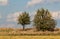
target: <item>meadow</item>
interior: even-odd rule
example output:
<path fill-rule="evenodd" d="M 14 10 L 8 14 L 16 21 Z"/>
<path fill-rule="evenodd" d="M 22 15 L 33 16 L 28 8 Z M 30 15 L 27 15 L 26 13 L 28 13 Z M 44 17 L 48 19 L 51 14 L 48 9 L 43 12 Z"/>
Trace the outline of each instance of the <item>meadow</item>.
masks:
<path fill-rule="evenodd" d="M 0 36 L 0 39 L 60 39 L 60 36 Z"/>
<path fill-rule="evenodd" d="M 52 32 L 48 31 L 44 31 L 43 33 L 43 31 L 39 31 L 37 32 L 32 29 L 26 29 L 26 31 L 21 30 L 23 29 L 18 29 L 6 28 L 0 28 L 0 39 L 60 39 L 60 30 L 59 28 L 59 32 L 57 28 L 56 31 Z"/>
<path fill-rule="evenodd" d="M 0 28 L 0 36 L 26 36 L 24 35 L 29 36 L 36 36 L 37 35 L 38 36 L 43 35 L 41 36 L 48 35 L 60 35 L 60 29 L 56 29 L 56 30 L 52 32 L 50 31 L 35 31 L 34 29 L 30 28 L 25 29 L 25 31 L 22 30 L 24 29 L 18 29 L 6 28 Z"/>

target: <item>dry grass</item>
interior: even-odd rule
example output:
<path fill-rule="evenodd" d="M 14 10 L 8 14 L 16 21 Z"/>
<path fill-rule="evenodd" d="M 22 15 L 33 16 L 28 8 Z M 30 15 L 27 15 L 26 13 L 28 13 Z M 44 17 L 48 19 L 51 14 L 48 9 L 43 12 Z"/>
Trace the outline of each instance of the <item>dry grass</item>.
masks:
<path fill-rule="evenodd" d="M 0 39 L 60 39 L 60 36 L 0 36 Z"/>
<path fill-rule="evenodd" d="M 6 28 L 0 28 L 0 35 L 60 35 L 60 29 L 55 29 L 55 31 L 54 32 L 48 31 L 43 31 L 45 32 L 41 31 L 33 31 L 35 30 L 31 28 L 27 28 L 26 31 L 21 30 L 23 29 L 18 29 Z"/>

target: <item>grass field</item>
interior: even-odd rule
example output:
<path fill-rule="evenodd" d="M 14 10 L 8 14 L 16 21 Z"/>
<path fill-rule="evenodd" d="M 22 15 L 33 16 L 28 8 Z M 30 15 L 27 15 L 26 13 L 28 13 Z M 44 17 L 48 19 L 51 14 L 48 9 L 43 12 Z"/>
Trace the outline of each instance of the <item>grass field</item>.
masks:
<path fill-rule="evenodd" d="M 60 39 L 60 36 L 0 36 L 0 39 Z"/>
<path fill-rule="evenodd" d="M 60 28 L 59 31 L 49 32 L 51 31 L 44 31 L 46 32 L 40 31 L 38 32 L 30 30 L 24 31 L 20 29 L 14 29 L 16 30 L 9 28 L 10 29 L 4 28 L 0 28 L 0 39 L 60 39 Z"/>

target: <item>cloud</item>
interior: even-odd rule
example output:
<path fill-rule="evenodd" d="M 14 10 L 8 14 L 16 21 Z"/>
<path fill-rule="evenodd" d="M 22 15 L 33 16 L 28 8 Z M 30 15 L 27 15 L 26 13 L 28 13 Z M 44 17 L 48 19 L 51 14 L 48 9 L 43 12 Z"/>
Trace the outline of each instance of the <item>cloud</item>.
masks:
<path fill-rule="evenodd" d="M 0 0 L 0 5 L 7 5 L 8 4 L 8 0 Z"/>
<path fill-rule="evenodd" d="M 45 3 L 43 4 L 48 3 L 60 2 L 60 0 L 31 0 L 27 2 L 27 6 L 35 6 L 33 5 L 40 4 L 41 2 L 41 4 Z"/>
<path fill-rule="evenodd" d="M 7 17 L 7 21 L 10 22 L 17 22 L 17 19 L 19 15 L 20 14 L 23 12 L 16 12 L 14 13 L 8 14 Z M 50 11 L 50 12 L 52 16 L 52 18 L 57 20 L 60 19 L 60 11 Z M 29 12 L 30 18 L 31 22 L 32 21 L 36 13 L 37 12 L 31 12 L 30 14 Z"/>
<path fill-rule="evenodd" d="M 50 11 L 50 15 L 51 14 L 53 19 L 58 20 L 60 20 L 60 11 Z M 34 12 L 30 13 L 31 22 L 32 21 L 36 13 L 37 12 Z"/>
<path fill-rule="evenodd" d="M 52 18 L 56 19 L 56 20 L 60 19 L 60 11 L 53 11 L 52 13 L 51 11 Z"/>
<path fill-rule="evenodd" d="M 1 23 L 0 28 L 14 28 L 16 26 L 13 24 L 2 24 Z"/>
<path fill-rule="evenodd" d="M 17 17 L 18 19 L 19 14 L 22 14 L 22 11 L 13 13 L 7 15 L 7 21 L 10 22 L 17 22 Z M 33 19 L 31 19 L 35 17 L 33 16 L 37 13 L 35 12 L 30 13 L 32 12 L 29 12 L 29 14 L 32 22 Z"/>
<path fill-rule="evenodd" d="M 27 5 L 30 6 L 41 3 L 43 0 L 30 0 L 32 1 L 28 1 Z"/>
<path fill-rule="evenodd" d="M 9 14 L 8 13 L 7 20 L 8 21 L 12 21 L 16 22 L 17 20 L 17 16 L 18 18 L 19 14 L 23 13 L 21 12 L 17 12 Z"/>
<path fill-rule="evenodd" d="M 30 17 L 30 21 L 32 21 L 36 13 L 36 11 L 31 12 L 29 13 Z"/>

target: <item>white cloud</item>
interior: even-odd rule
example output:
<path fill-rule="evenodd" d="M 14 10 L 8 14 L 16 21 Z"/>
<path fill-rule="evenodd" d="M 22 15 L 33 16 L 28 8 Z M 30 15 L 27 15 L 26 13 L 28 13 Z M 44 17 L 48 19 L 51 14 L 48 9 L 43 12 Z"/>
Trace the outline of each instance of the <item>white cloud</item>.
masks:
<path fill-rule="evenodd" d="M 8 22 L 12 21 L 10 22 L 14 21 L 12 22 L 17 22 L 17 19 L 19 15 L 20 14 L 23 12 L 16 12 L 14 13 L 8 14 L 7 19 Z M 50 12 L 52 16 L 52 18 L 56 19 L 60 19 L 60 11 L 52 11 Z M 30 14 L 31 22 L 33 20 L 34 16 L 36 13 L 37 12 L 28 13 Z"/>
<path fill-rule="evenodd" d="M 31 0 L 27 2 L 27 6 L 31 6 L 41 3 L 45 3 L 43 4 L 48 3 L 60 2 L 60 0 Z"/>
<path fill-rule="evenodd" d="M 44 0 L 30 0 L 32 1 L 28 1 L 27 5 L 30 6 L 37 4 L 38 4 Z"/>
<path fill-rule="evenodd" d="M 60 19 L 60 11 L 55 11 L 51 12 L 52 17 L 55 19 Z"/>
<path fill-rule="evenodd" d="M 31 12 L 29 13 L 30 17 L 30 21 L 32 21 L 33 20 L 36 13 L 36 11 Z"/>
<path fill-rule="evenodd" d="M 51 14 L 53 19 L 58 20 L 60 20 L 60 11 L 50 11 Z M 36 13 L 37 12 L 33 12 L 31 13 L 30 14 L 31 20 L 33 20 L 34 16 Z"/>
<path fill-rule="evenodd" d="M 16 12 L 14 13 L 8 14 L 7 17 L 7 21 L 9 22 L 13 22 L 11 21 L 17 22 L 17 17 L 18 19 L 19 14 L 22 14 L 22 12 Z M 34 19 L 31 19 L 35 17 L 33 16 L 37 13 L 35 12 L 31 12 L 33 13 L 29 13 L 31 20 L 32 21 Z"/>
<path fill-rule="evenodd" d="M 7 5 L 8 4 L 8 0 L 0 0 L 0 5 Z"/>
<path fill-rule="evenodd" d="M 23 12 L 17 12 L 15 13 L 8 14 L 7 19 L 7 21 L 12 21 L 16 22 L 17 20 L 17 18 L 19 15 L 20 14 Z"/>
<path fill-rule="evenodd" d="M 2 24 L 1 23 L 0 28 L 12 28 L 16 26 L 13 24 Z"/>

